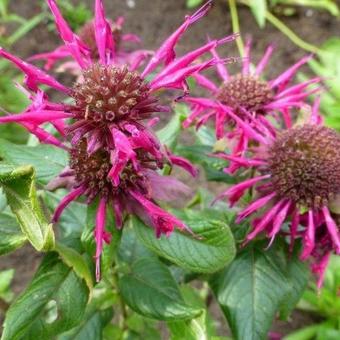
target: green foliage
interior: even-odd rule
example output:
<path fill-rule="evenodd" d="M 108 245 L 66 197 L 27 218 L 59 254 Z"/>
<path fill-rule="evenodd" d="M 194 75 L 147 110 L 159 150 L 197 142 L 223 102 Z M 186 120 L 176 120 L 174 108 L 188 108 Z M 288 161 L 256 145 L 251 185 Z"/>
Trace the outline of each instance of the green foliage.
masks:
<path fill-rule="evenodd" d="M 224 223 L 218 220 L 206 219 L 204 213 L 189 215 L 180 215 L 182 221 L 189 227 L 192 232 L 182 231 L 175 230 L 169 238 L 163 236 L 159 239 L 156 239 L 152 228 L 146 226 L 138 218 L 133 218 L 132 221 L 136 233 L 140 240 L 146 247 L 181 267 L 194 272 L 207 273 L 216 272 L 231 261 L 235 255 L 235 247 L 233 237 L 226 223 Z"/>
<path fill-rule="evenodd" d="M 327 339 L 338 339 L 340 334 L 340 303 L 339 298 L 340 276 L 340 258 L 336 256 L 333 256 L 327 269 L 325 275 L 323 287 L 318 291 L 315 285 L 311 283 L 306 291 L 304 293 L 302 299 L 297 306 L 303 310 L 317 314 L 322 318 L 319 323 L 298 330 L 288 335 L 284 340 L 296 340 Z"/>
<path fill-rule="evenodd" d="M 77 276 L 72 270 L 61 261 L 56 253 L 47 254 L 32 281 L 26 289 L 11 306 L 6 315 L 4 326 L 2 340 L 28 339 L 49 339 L 60 333 L 70 329 L 76 325 L 81 321 L 84 314 L 88 298 L 89 291 L 84 281 Z"/>
<path fill-rule="evenodd" d="M 37 175 L 37 180 L 39 183 L 46 184 L 51 180 L 58 176 L 66 166 L 68 163 L 68 156 L 65 150 L 58 149 L 50 145 L 25 146 L 21 145 L 16 145 L 0 138 L 0 157 L 7 163 L 16 166 L 31 165 L 35 167 Z"/>
<path fill-rule="evenodd" d="M 321 100 L 321 105 L 320 107 L 322 112 L 325 116 L 326 124 L 336 129 L 340 130 L 340 120 L 339 116 L 340 104 L 340 63 L 339 59 L 340 47 L 340 38 L 333 37 L 324 43 L 321 50 L 318 54 L 318 60 L 314 59 L 309 62 L 310 67 L 318 76 L 322 77 L 323 81 L 327 87 L 327 92 L 322 93 Z"/>
<path fill-rule="evenodd" d="M 157 260 L 153 258 L 143 258 L 133 263 L 131 267 L 131 272 L 121 277 L 119 284 L 120 291 L 125 301 L 134 311 L 148 317 L 160 320 L 173 320 L 190 319 L 200 314 L 201 310 L 193 308 L 185 304 L 178 287 L 175 281 L 167 267 Z"/>
<path fill-rule="evenodd" d="M 20 227 L 17 221 L 14 216 L 8 213 L 0 213 L 0 255 L 4 255 L 21 247 L 25 243 L 27 239 L 25 235 L 21 231 Z"/>
<path fill-rule="evenodd" d="M 0 165 L 0 183 L 6 195 L 7 201 L 13 213 L 16 217 L 23 233 L 34 247 L 39 251 L 53 249 L 54 245 L 54 235 L 52 225 L 48 223 L 46 218 L 44 215 L 36 194 L 35 181 L 35 174 L 34 169 L 30 166 L 23 166 L 16 168 L 15 167 L 2 163 Z"/>
<path fill-rule="evenodd" d="M 92 19 L 92 12 L 84 3 L 80 3 L 76 5 L 72 4 L 72 2 L 67 0 L 59 0 L 58 5 L 64 18 L 68 23 L 72 29 L 72 30 L 77 31 L 86 23 Z M 51 23 L 49 26 L 51 30 L 55 27 L 53 18 L 48 9 L 48 7 L 45 2 L 42 2 L 42 8 L 46 17 L 47 15 L 50 19 Z"/>
<path fill-rule="evenodd" d="M 297 295 L 301 294 L 307 282 L 307 277 L 305 274 L 301 275 L 305 271 L 300 264 L 296 264 L 299 260 L 296 256 L 288 260 L 287 251 L 281 248 L 275 247 L 264 250 L 266 243 L 260 242 L 251 244 L 241 251 L 231 265 L 227 267 L 211 280 L 211 284 L 212 288 L 235 337 L 241 339 L 264 339 L 271 326 L 273 320 L 277 312 L 281 310 L 287 311 L 291 309 L 292 302 L 296 300 Z"/>
<path fill-rule="evenodd" d="M 12 281 L 14 277 L 14 273 L 15 273 L 14 269 L 6 269 L 8 270 L 0 271 L 0 301 L 1 299 L 8 303 L 13 299 L 14 295 L 12 291 L 10 286 Z"/>

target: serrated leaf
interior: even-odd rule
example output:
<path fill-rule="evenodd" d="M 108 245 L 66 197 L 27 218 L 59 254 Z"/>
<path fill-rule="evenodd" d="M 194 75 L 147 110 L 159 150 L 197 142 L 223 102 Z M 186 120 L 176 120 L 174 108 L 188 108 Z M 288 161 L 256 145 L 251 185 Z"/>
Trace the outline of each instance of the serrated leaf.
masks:
<path fill-rule="evenodd" d="M 7 312 L 3 331 L 2 340 L 16 340 L 23 339 L 27 340 L 40 339 L 52 339 L 56 335 L 74 327 L 82 320 L 88 299 L 88 289 L 84 281 L 77 276 L 73 271 L 60 260 L 57 253 L 49 253 L 45 257 L 32 281 L 26 289 L 11 306 Z"/>
<path fill-rule="evenodd" d="M 159 255 L 184 268 L 195 272 L 206 273 L 212 273 L 218 271 L 233 260 L 236 251 L 233 236 L 227 224 L 218 220 L 208 219 L 204 220 L 204 213 L 195 218 L 191 217 L 181 216 L 182 221 L 191 229 L 194 235 L 176 230 L 168 237 L 163 236 L 157 240 L 154 234 L 154 230 L 135 217 L 131 220 L 137 235 L 145 246 Z"/>
<path fill-rule="evenodd" d="M 73 269 L 76 274 L 85 281 L 88 287 L 91 294 L 93 288 L 93 284 L 92 275 L 90 270 L 84 258 L 75 250 L 60 243 L 56 243 L 55 249 L 59 254 L 64 263 Z"/>
<path fill-rule="evenodd" d="M 264 251 L 265 244 L 261 243 L 258 245 L 252 244 L 238 254 L 234 261 L 211 281 L 211 285 L 224 314 L 225 314 L 235 338 L 252 340 L 265 339 L 270 328 L 273 320 L 290 286 L 277 261 L 277 254 L 274 248 Z"/>
<path fill-rule="evenodd" d="M 11 209 L 18 221 L 22 231 L 33 246 L 33 247 L 39 251 L 46 251 L 54 248 L 54 235 L 52 225 L 48 223 L 44 215 L 37 197 L 36 195 L 35 180 L 35 170 L 30 166 L 23 166 L 16 168 L 15 167 L 2 163 L 0 165 L 0 183 L 6 195 L 7 201 Z"/>
<path fill-rule="evenodd" d="M 68 165 L 68 156 L 66 151 L 49 145 L 43 145 L 43 144 L 35 146 L 16 145 L 0 138 L 0 157 L 7 163 L 16 166 L 31 165 L 35 168 L 37 175 L 37 180 L 42 183 L 45 184 L 60 174 L 63 169 Z"/>
<path fill-rule="evenodd" d="M 19 225 L 15 217 L 7 213 L 0 213 L 0 255 L 4 255 L 21 247 L 25 243 L 27 239 L 20 229 Z"/>
<path fill-rule="evenodd" d="M 119 288 L 124 301 L 136 312 L 144 316 L 160 320 L 175 320 L 192 319 L 200 314 L 202 310 L 186 305 L 181 295 L 178 287 L 168 268 L 156 259 L 152 258 L 143 258 L 133 263 L 131 267 L 131 273 L 122 276 L 119 281 Z"/>

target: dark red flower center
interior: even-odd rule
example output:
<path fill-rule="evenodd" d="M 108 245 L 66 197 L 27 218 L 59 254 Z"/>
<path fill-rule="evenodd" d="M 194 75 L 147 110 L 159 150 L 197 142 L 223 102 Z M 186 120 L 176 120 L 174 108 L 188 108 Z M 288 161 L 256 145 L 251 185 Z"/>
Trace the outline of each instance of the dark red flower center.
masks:
<path fill-rule="evenodd" d="M 85 139 L 82 139 L 77 145 L 73 146 L 70 152 L 70 167 L 74 172 L 74 176 L 78 186 L 83 186 L 87 189 L 85 193 L 90 201 L 98 195 L 102 197 L 113 197 L 130 187 L 140 187 L 144 179 L 144 176 L 136 172 L 133 166 L 130 162 L 126 165 L 120 176 L 120 182 L 117 188 L 115 187 L 108 176 L 110 170 L 112 166 L 110 160 L 110 153 L 102 149 L 92 154 L 88 154 L 87 149 L 87 143 Z"/>
<path fill-rule="evenodd" d="M 270 102 L 273 97 L 273 92 L 270 88 L 267 82 L 261 80 L 254 76 L 238 74 L 238 75 L 232 77 L 221 85 L 216 98 L 224 104 L 229 106 L 241 114 L 240 107 L 241 107 L 251 112 L 262 113 L 262 107 Z"/>
<path fill-rule="evenodd" d="M 102 123 L 109 123 L 116 122 L 122 119 L 134 118 L 139 119 L 145 118 L 141 112 L 143 108 L 143 103 L 149 96 L 150 89 L 141 76 L 136 72 L 130 72 L 126 66 L 104 66 L 99 64 L 95 64 L 83 72 L 84 80 L 75 85 L 73 91 L 73 96 L 75 100 L 74 115 L 76 119 L 84 119 L 89 122 Z"/>
<path fill-rule="evenodd" d="M 327 205 L 329 200 L 333 198 L 336 194 L 340 193 L 340 135 L 334 130 L 324 126 L 310 125 L 304 125 L 299 127 L 293 128 L 285 131 L 278 137 L 269 150 L 269 167 L 273 182 L 274 191 L 283 198 L 287 198 L 302 206 L 311 208 Z"/>

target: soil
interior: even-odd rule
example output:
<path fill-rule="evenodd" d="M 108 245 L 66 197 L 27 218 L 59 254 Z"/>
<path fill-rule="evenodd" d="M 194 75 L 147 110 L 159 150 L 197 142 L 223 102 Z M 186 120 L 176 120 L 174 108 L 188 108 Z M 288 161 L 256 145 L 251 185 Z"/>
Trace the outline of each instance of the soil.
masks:
<path fill-rule="evenodd" d="M 113 18 L 123 15 L 126 20 L 124 27 L 124 31 L 135 33 L 142 37 L 145 49 L 154 49 L 178 26 L 189 11 L 185 5 L 185 0 L 106 0 L 105 3 L 108 17 Z M 259 59 L 267 45 L 273 43 L 277 47 L 267 71 L 268 76 L 273 77 L 307 53 L 297 47 L 288 39 L 268 23 L 263 30 L 259 29 L 248 8 L 242 7 L 239 12 L 241 27 L 243 36 L 251 36 L 253 40 L 252 56 L 255 61 Z M 188 50 L 203 44 L 209 36 L 213 38 L 219 38 L 232 33 L 231 23 L 226 0 L 215 0 L 213 8 L 207 16 L 190 28 L 181 41 L 177 49 L 179 55 Z M 319 12 L 308 9 L 300 9 L 296 14 L 290 17 L 280 18 L 302 38 L 312 44 L 319 46 L 333 35 L 338 35 L 340 26 L 339 21 L 326 12 Z M 26 246 L 14 253 L 0 258 L 0 270 L 15 268 L 16 272 L 12 287 L 16 294 L 21 292 L 30 280 L 37 267 L 41 257 L 30 246 Z M 43 23 L 11 47 L 11 51 L 15 54 L 24 58 L 40 52 L 44 52 L 52 49 L 61 43 L 55 32 L 46 29 L 46 23 Z M 293 330 L 307 325 L 313 322 L 311 316 L 295 311 L 289 321 L 284 323 L 277 321 L 272 329 L 282 334 L 287 334 Z M 13 13 L 29 18 L 39 13 L 41 1 L 16 0 L 11 2 L 10 7 Z M 226 324 L 220 311 L 214 302 L 211 310 L 219 325 L 219 334 L 227 335 Z M 231 43 L 221 48 L 221 56 L 237 56 L 237 48 Z M 95 2 L 92 0 L 82 1 L 90 6 Z M 81 1 L 71 1 L 76 4 Z"/>

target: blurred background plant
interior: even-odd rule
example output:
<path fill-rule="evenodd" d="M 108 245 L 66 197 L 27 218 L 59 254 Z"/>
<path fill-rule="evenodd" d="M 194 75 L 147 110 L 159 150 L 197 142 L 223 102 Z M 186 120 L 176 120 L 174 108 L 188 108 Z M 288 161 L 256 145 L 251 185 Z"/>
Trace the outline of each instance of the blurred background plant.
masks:
<path fill-rule="evenodd" d="M 336 256 L 333 256 L 328 267 L 326 272 L 324 285 L 320 291 L 318 291 L 314 283 L 310 282 L 300 301 L 297 306 L 298 309 L 308 312 L 315 316 L 318 321 L 314 324 L 301 329 L 284 338 L 284 340 L 310 340 L 314 339 L 321 340 L 333 340 L 340 339 L 340 301 L 339 297 L 340 293 L 340 258 Z"/>

